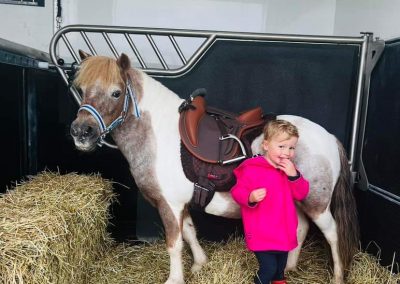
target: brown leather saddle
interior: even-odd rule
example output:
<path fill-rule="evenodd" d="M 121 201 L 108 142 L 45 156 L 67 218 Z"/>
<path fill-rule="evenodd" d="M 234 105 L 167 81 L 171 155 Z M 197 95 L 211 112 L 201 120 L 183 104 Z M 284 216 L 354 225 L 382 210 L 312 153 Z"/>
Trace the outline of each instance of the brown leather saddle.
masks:
<path fill-rule="evenodd" d="M 191 107 L 180 113 L 179 128 L 182 142 L 192 155 L 203 161 L 210 163 L 218 163 L 223 165 L 242 160 L 247 157 L 247 152 L 240 138 L 245 135 L 247 130 L 250 130 L 265 123 L 260 106 L 239 114 L 237 114 L 207 106 L 203 96 L 195 96 L 190 103 Z"/>
<path fill-rule="evenodd" d="M 257 107 L 238 114 L 208 106 L 204 98 L 205 93 L 205 89 L 198 89 L 189 98 L 183 102 L 179 108 L 180 115 L 179 124 L 179 128 L 181 139 L 181 159 L 184 172 L 188 179 L 194 182 L 194 194 L 191 202 L 191 206 L 203 210 L 211 200 L 215 191 L 229 191 L 236 181 L 232 170 L 239 165 L 243 160 L 254 155 L 251 151 L 251 144 L 252 140 L 262 133 L 262 130 L 268 118 L 263 115 L 261 107 Z"/>

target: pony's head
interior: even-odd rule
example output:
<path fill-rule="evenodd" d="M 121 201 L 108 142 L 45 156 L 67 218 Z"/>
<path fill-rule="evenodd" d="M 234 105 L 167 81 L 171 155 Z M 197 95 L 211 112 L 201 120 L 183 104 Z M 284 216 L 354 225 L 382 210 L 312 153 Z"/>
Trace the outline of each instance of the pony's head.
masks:
<path fill-rule="evenodd" d="M 128 71 L 130 70 L 131 64 L 127 55 L 123 54 L 116 60 L 108 57 L 100 56 L 91 56 L 83 51 L 79 51 L 82 63 L 75 79 L 73 83 L 81 94 L 82 100 L 76 119 L 72 122 L 70 132 L 74 140 L 75 145 L 79 150 L 86 151 L 90 151 L 95 149 L 97 144 L 102 142 L 106 134 L 123 122 L 132 103 L 130 100 L 136 102 L 130 83 Z"/>

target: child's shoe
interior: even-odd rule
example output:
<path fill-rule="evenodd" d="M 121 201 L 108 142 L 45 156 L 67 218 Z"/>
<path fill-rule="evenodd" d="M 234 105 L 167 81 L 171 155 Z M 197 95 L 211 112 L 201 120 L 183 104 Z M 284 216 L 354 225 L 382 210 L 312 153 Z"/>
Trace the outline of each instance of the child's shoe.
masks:
<path fill-rule="evenodd" d="M 286 280 L 285 279 L 283 280 L 274 280 L 270 283 L 273 284 L 287 284 Z"/>

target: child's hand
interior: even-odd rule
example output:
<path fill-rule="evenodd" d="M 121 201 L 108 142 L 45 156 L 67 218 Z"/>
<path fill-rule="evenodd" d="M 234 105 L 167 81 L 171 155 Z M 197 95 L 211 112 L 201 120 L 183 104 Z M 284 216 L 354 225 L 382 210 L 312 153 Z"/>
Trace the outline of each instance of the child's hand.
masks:
<path fill-rule="evenodd" d="M 267 190 L 264 188 L 254 189 L 250 194 L 249 199 L 250 204 L 251 203 L 255 202 L 259 202 L 261 201 L 265 198 Z"/>
<path fill-rule="evenodd" d="M 282 159 L 280 163 L 278 164 L 278 168 L 285 172 L 287 176 L 295 176 L 297 175 L 297 171 L 293 162 L 289 159 Z"/>

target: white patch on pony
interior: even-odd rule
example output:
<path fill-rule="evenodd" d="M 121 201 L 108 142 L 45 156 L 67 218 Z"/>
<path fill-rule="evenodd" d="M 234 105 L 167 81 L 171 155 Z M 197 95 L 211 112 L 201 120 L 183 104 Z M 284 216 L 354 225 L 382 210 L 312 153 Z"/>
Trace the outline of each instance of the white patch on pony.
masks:
<path fill-rule="evenodd" d="M 183 242 L 181 230 L 180 230 L 176 239 L 172 246 L 167 248 L 170 258 L 170 272 L 168 280 L 164 283 L 175 284 L 184 284 L 183 265 L 182 260 L 182 256 Z M 177 224 L 181 224 L 180 220 L 182 217 L 183 208 L 179 206 L 177 207 L 171 206 L 172 211 L 176 220 Z"/>
<path fill-rule="evenodd" d="M 251 148 L 253 155 L 262 154 L 264 154 L 264 149 L 263 151 L 262 143 L 264 139 L 264 135 L 262 134 L 260 135 L 252 141 Z"/>
<path fill-rule="evenodd" d="M 208 259 L 204 251 L 200 245 L 197 238 L 196 233 L 196 232 L 192 219 L 189 214 L 185 217 L 184 218 L 183 223 L 183 227 L 182 232 L 184 240 L 188 243 L 191 249 L 193 256 L 193 260 L 194 262 L 191 269 L 192 273 L 200 271 L 203 265 L 207 263 Z"/>
<path fill-rule="evenodd" d="M 170 272 L 169 277 L 165 284 L 184 284 L 183 268 L 182 263 L 182 254 L 183 242 L 181 238 L 179 238 L 175 243 L 173 247 L 168 248 L 168 252 L 170 257 Z"/>
<path fill-rule="evenodd" d="M 296 209 L 298 217 L 298 224 L 297 233 L 298 245 L 296 248 L 289 252 L 287 263 L 285 270 L 290 271 L 297 270 L 297 265 L 301 249 L 306 236 L 309 229 L 309 222 L 307 218 L 303 212 L 296 206 Z"/>
<path fill-rule="evenodd" d="M 296 161 L 300 161 L 303 167 L 307 167 L 307 158 L 309 155 L 326 157 L 331 166 L 332 172 L 332 181 L 331 188 L 333 189 L 340 173 L 340 157 L 335 136 L 326 131 L 323 127 L 305 118 L 291 115 L 281 115 L 276 118 L 278 119 L 282 119 L 290 122 L 298 128 L 299 134 L 299 139 L 297 148 L 305 147 L 308 151 L 303 156 L 301 151 L 296 151 Z M 298 166 L 300 167 L 300 162 Z"/>
<path fill-rule="evenodd" d="M 231 198 L 230 192 L 215 192 L 214 196 L 210 203 L 206 206 L 205 211 L 207 213 L 228 218 L 234 218 L 236 219 L 241 218 L 240 209 L 239 205 Z"/>
<path fill-rule="evenodd" d="M 183 101 L 181 98 L 157 81 L 148 76 L 143 73 L 143 87 L 145 94 L 139 102 L 139 106 L 142 111 L 148 110 L 151 115 L 151 124 L 155 132 L 156 142 L 156 152 L 155 171 L 158 180 L 161 187 L 162 195 L 168 200 L 177 204 L 185 204 L 189 202 L 193 193 L 193 184 L 185 177 L 180 158 L 180 138 L 178 120 L 179 122 L 179 115 L 178 108 Z"/>
<path fill-rule="evenodd" d="M 99 90 L 101 90 L 101 82 L 100 80 L 96 80 L 96 81 L 93 85 L 88 92 L 85 91 L 86 99 L 89 99 L 94 98 L 99 95 L 98 94 Z M 86 87 L 82 86 L 81 87 L 82 91 L 87 90 L 86 89 Z"/>

